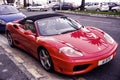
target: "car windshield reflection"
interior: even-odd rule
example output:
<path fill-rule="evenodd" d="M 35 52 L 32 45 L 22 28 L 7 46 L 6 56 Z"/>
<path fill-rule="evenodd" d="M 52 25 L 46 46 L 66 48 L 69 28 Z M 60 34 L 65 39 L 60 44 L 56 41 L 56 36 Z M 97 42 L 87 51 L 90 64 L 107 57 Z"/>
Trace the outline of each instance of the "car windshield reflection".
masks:
<path fill-rule="evenodd" d="M 71 19 L 72 18 L 64 17 L 51 17 L 53 18 L 49 18 L 38 20 L 37 23 L 39 30 L 40 34 L 46 36 L 50 36 L 54 35 L 63 34 L 75 31 L 80 29 L 81 27 L 82 29 L 82 25 L 81 25 L 77 22 L 76 21 Z"/>

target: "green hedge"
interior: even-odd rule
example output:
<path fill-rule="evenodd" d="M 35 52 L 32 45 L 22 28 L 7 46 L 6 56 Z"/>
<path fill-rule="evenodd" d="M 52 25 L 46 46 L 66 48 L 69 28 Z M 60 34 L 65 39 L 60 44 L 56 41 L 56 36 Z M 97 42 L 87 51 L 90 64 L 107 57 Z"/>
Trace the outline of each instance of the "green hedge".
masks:
<path fill-rule="evenodd" d="M 72 12 L 78 12 L 85 13 L 98 14 L 111 15 L 116 15 L 120 16 L 120 12 L 106 12 L 100 11 L 102 12 L 92 11 L 82 11 L 76 10 Z"/>

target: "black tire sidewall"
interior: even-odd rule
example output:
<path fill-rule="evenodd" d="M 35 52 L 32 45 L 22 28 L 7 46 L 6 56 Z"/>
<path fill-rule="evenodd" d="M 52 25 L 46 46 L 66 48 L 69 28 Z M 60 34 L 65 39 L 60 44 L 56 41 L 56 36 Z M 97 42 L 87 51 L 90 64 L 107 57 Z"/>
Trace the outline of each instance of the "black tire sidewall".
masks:
<path fill-rule="evenodd" d="M 10 45 L 10 42 L 8 42 L 11 47 L 15 47 L 12 36 L 11 35 L 8 31 L 7 34 L 7 40 L 9 35 L 10 36 L 12 41 Z"/>

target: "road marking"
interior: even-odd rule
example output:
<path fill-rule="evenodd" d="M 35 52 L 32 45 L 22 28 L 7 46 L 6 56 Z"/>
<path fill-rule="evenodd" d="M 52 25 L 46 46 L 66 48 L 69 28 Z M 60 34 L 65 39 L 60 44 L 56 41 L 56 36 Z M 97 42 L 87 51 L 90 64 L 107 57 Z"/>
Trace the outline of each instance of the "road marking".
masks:
<path fill-rule="evenodd" d="M 7 48 L 5 48 L 5 51 L 9 52 L 7 53 L 12 53 L 11 49 Z"/>
<path fill-rule="evenodd" d="M 7 72 L 9 70 L 7 69 L 3 69 L 2 72 Z"/>
<path fill-rule="evenodd" d="M 16 58 L 14 59 L 18 61 L 16 62 L 23 63 L 24 63 L 24 59 L 23 61 L 20 57 L 16 56 L 13 58 Z"/>
<path fill-rule="evenodd" d="M 3 65 L 2 61 L 1 63 L 0 61 L 0 65 Z"/>
<path fill-rule="evenodd" d="M 111 24 L 111 22 L 101 21 L 94 20 L 84 19 L 80 19 L 80 20 L 93 22 L 97 22 L 102 23 Z"/>
<path fill-rule="evenodd" d="M 34 77 L 38 79 L 39 78 L 44 77 L 38 73 L 38 71 L 32 68 L 27 68 L 27 69 Z"/>

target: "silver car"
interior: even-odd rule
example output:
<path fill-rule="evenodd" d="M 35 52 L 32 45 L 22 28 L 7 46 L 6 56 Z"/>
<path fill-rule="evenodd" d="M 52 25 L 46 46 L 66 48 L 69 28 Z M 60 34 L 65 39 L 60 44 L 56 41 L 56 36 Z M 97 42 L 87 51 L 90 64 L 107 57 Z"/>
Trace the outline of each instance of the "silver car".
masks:
<path fill-rule="evenodd" d="M 88 10 L 103 11 L 109 11 L 109 7 L 106 2 L 105 4 L 104 2 L 102 3 L 94 2 L 96 3 L 89 3 L 89 4 L 85 6 L 85 11 Z"/>
<path fill-rule="evenodd" d="M 31 5 L 28 7 L 27 8 L 28 11 L 38 10 L 43 11 L 47 11 L 48 6 L 47 8 L 46 5 L 36 4 L 32 4 L 34 5 Z"/>
<path fill-rule="evenodd" d="M 114 12 L 120 12 L 120 5 L 118 6 L 112 7 L 111 11 L 112 10 Z"/>

